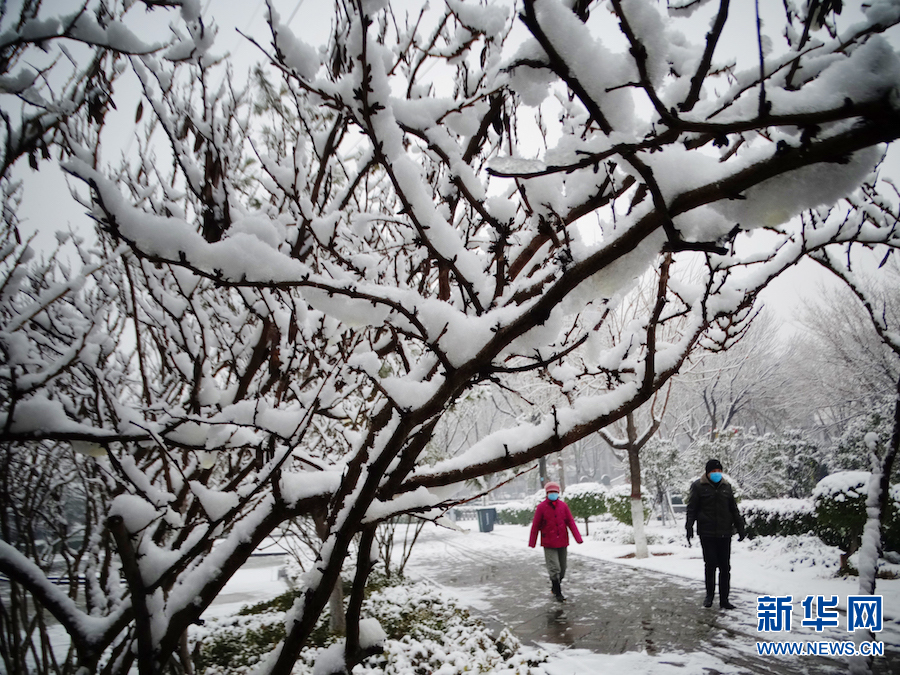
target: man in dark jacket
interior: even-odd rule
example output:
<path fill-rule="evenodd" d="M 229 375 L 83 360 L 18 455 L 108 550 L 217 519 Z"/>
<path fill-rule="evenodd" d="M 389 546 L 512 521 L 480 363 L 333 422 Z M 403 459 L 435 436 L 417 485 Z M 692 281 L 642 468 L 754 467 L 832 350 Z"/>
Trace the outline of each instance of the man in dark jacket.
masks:
<path fill-rule="evenodd" d="M 547 498 L 537 506 L 533 520 L 528 546 L 535 548 L 539 532 L 545 555 L 545 560 L 550 578 L 552 591 L 558 601 L 566 600 L 561 591 L 561 583 L 565 575 L 567 556 L 567 549 L 569 542 L 568 534 L 570 530 L 578 543 L 582 544 L 582 538 L 568 506 L 560 498 L 560 485 L 555 482 L 548 482 L 545 487 Z"/>
<path fill-rule="evenodd" d="M 691 485 L 686 512 L 686 532 L 689 544 L 693 534 L 693 526 L 696 521 L 705 565 L 706 596 L 702 606 L 711 607 L 715 590 L 715 572 L 719 569 L 719 591 L 720 607 L 724 609 L 735 608 L 729 601 L 730 577 L 730 554 L 732 533 L 736 529 L 742 541 L 745 536 L 744 524 L 735 501 L 732 487 L 723 477 L 723 468 L 718 459 L 711 459 L 706 463 L 705 474 Z"/>

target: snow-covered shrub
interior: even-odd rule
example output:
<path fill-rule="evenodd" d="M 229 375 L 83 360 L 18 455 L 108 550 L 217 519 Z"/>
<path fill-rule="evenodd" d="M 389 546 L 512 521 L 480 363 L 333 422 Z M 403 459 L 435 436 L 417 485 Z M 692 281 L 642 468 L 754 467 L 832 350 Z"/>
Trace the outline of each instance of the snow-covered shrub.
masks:
<path fill-rule="evenodd" d="M 502 524 L 519 525 L 530 525 L 534 512 L 534 508 L 527 505 L 523 502 L 510 502 L 496 506 L 497 518 L 498 522 Z"/>
<path fill-rule="evenodd" d="M 780 536 L 801 535 L 816 531 L 816 520 L 813 502 L 808 499 L 774 499 L 772 500 L 748 500 L 741 503 L 740 510 L 745 522 L 747 534 L 752 537 L 763 536 Z"/>
<path fill-rule="evenodd" d="M 869 473 L 861 471 L 846 471 L 832 474 L 822 479 L 814 489 L 813 498 L 817 523 L 816 533 L 827 544 L 840 547 L 845 553 L 854 553 L 858 547 L 866 519 L 865 505 Z"/>
<path fill-rule="evenodd" d="M 596 541 L 618 545 L 623 544 L 634 545 L 634 531 L 632 527 L 624 524 L 608 514 L 595 520 L 593 529 L 590 537 L 592 541 Z"/>
<path fill-rule="evenodd" d="M 607 505 L 609 513 L 619 521 L 629 526 L 633 526 L 631 510 L 631 486 L 627 484 L 613 487 L 607 492 Z M 649 519 L 650 513 L 650 509 L 645 503 L 644 508 L 644 518 L 645 522 Z"/>
<path fill-rule="evenodd" d="M 591 523 L 591 529 L 590 540 L 607 544 L 635 546 L 634 527 L 616 520 L 609 513 L 594 519 Z M 679 545 L 684 543 L 684 534 L 683 529 L 664 528 L 650 528 L 645 532 L 648 545 Z M 629 555 L 635 555 L 632 551 Z"/>
<path fill-rule="evenodd" d="M 607 500 L 608 489 L 603 485 L 595 482 L 590 482 L 573 485 L 566 488 L 564 499 L 575 519 L 584 519 L 586 534 L 588 534 L 588 522 L 591 517 L 602 515 L 608 511 Z"/>
<path fill-rule="evenodd" d="M 883 536 L 883 544 L 885 550 L 900 552 L 900 484 L 896 484 L 891 486 L 889 493 L 890 497 L 888 501 L 888 511 L 887 518 L 884 519 Z"/>
<path fill-rule="evenodd" d="M 804 498 L 810 496 L 812 491 L 823 471 L 824 451 L 808 438 L 808 432 L 796 429 L 792 429 L 776 433 L 768 433 L 762 436 L 748 437 L 749 453 L 757 463 L 766 469 L 767 477 L 753 491 L 762 498 Z"/>
<path fill-rule="evenodd" d="M 692 468 L 684 460 L 683 454 L 677 443 L 672 439 L 662 438 L 655 435 L 640 452 L 640 464 L 642 483 L 648 493 L 658 496 L 674 493 L 684 490 L 689 483 L 689 476 Z"/>
<path fill-rule="evenodd" d="M 519 640 L 506 630 L 494 638 L 481 621 L 473 618 L 439 588 L 426 581 L 412 582 L 393 578 L 374 588 L 364 602 L 362 615 L 377 619 L 387 636 L 383 653 L 368 659 L 353 669 L 354 675 L 398 675 L 440 672 L 450 662 L 454 672 L 493 673 L 507 675 L 531 675 L 547 657 L 542 651 L 533 651 L 523 654 Z M 293 591 L 271 601 L 248 608 L 233 616 L 212 619 L 192 633 L 192 650 L 198 675 L 236 675 L 251 672 L 256 664 L 284 638 L 283 611 L 291 605 L 296 595 Z M 311 675 L 317 657 L 338 639 L 328 631 L 328 614 L 320 619 L 307 647 L 302 650 L 292 675 Z"/>
<path fill-rule="evenodd" d="M 790 571 L 815 568 L 821 570 L 821 577 L 831 577 L 838 571 L 840 554 L 840 550 L 826 544 L 814 534 L 803 534 L 799 535 L 775 536 L 758 536 L 747 543 L 747 549 L 762 553 L 759 557 L 763 568 Z"/>
<path fill-rule="evenodd" d="M 496 505 L 497 517 L 498 521 L 502 524 L 517 525 L 530 525 L 533 519 L 536 506 L 543 498 L 545 492 L 542 491 L 522 500 Z"/>
<path fill-rule="evenodd" d="M 191 647 L 196 672 L 202 674 L 222 673 L 235 674 L 249 672 L 263 657 L 274 649 L 285 636 L 283 617 L 285 608 L 290 608 L 300 591 L 290 591 L 271 600 L 244 608 L 234 615 L 207 620 L 204 625 L 190 632 Z M 329 621 L 327 615 L 322 615 L 310 640 L 310 645 L 301 656 L 302 661 L 309 651 L 334 643 L 335 637 L 330 635 L 328 629 Z M 312 667 L 312 660 L 307 665 Z"/>
<path fill-rule="evenodd" d="M 816 533 L 827 543 L 839 547 L 848 554 L 854 553 L 859 546 L 866 519 L 866 508 L 867 489 L 870 473 L 862 471 L 847 471 L 829 475 L 816 486 L 814 497 L 817 525 Z M 882 518 L 882 542 L 885 550 L 900 551 L 900 485 L 893 485 L 890 489 L 886 512 Z"/>
<path fill-rule="evenodd" d="M 799 498 L 809 496 L 821 471 L 824 452 L 808 439 L 803 431 L 789 430 L 776 434 L 770 433 L 761 436 L 752 431 L 737 427 L 722 430 L 714 439 L 703 438 L 696 442 L 689 453 L 695 466 L 702 466 L 708 458 L 717 457 L 723 464 L 729 481 L 734 488 L 739 485 L 747 498 L 760 500 L 787 497 Z"/>

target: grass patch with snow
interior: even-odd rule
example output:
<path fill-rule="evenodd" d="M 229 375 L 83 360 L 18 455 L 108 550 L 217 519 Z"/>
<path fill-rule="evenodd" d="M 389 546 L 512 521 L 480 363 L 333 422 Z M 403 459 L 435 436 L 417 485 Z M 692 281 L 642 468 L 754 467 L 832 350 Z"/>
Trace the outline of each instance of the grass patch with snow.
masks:
<path fill-rule="evenodd" d="M 816 535 L 806 534 L 802 535 L 774 536 L 760 536 L 748 541 L 747 547 L 749 551 L 765 553 L 761 558 L 765 567 L 794 572 L 803 569 L 815 569 L 821 572 L 820 576 L 832 576 L 838 573 L 840 566 L 840 548 L 823 543 Z"/>
<path fill-rule="evenodd" d="M 354 675 L 418 675 L 468 673 L 496 673 L 500 675 L 536 675 L 543 672 L 539 665 L 548 659 L 543 651 L 523 650 L 520 641 L 505 629 L 495 637 L 480 621 L 458 606 L 453 598 L 431 582 L 378 578 L 363 604 L 363 616 L 377 619 L 388 637 L 382 654 L 371 657 L 353 669 Z M 192 651 L 198 674 L 242 675 L 251 671 L 284 637 L 284 610 L 292 605 L 296 593 L 292 591 L 270 601 L 242 609 L 238 614 L 211 620 L 193 631 Z M 311 675 L 317 655 L 340 638 L 328 630 L 329 615 L 321 616 L 309 645 L 302 651 L 292 675 Z"/>

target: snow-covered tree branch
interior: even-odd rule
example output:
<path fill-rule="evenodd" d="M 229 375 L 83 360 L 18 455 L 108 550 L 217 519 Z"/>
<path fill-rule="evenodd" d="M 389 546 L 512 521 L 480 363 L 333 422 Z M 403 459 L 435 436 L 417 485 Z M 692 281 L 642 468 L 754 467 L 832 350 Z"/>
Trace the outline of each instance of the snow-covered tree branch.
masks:
<path fill-rule="evenodd" d="M 374 524 L 405 512 L 437 519 L 462 481 L 524 465 L 633 415 L 673 378 L 698 343 L 727 345 L 740 337 L 766 284 L 801 259 L 853 243 L 894 248 L 900 241 L 895 223 L 860 215 L 811 223 L 795 217 L 856 194 L 900 130 L 900 59 L 881 33 L 900 22 L 897 3 L 875 2 L 846 30 L 793 13 L 766 38 L 780 46 L 745 62 L 723 52 L 722 33 L 736 22 L 721 4 L 713 30 L 693 42 L 682 33 L 702 20 L 645 0 L 613 1 L 611 11 L 582 2 L 525 0 L 518 15 L 507 3 L 454 0 L 415 16 L 398 16 L 387 2 L 339 0 L 327 44 L 313 45 L 269 7 L 270 44 L 254 38 L 263 61 L 244 83 L 210 53 L 200 17 L 185 3 L 182 11 L 190 39 L 167 58 L 128 41 L 118 49 L 140 86 L 140 101 L 110 100 L 136 108 L 141 130 L 134 153 L 113 167 L 97 149 L 105 119 L 80 107 L 45 141 L 60 145 L 64 170 L 86 188 L 80 199 L 97 226 L 97 244 L 81 244 L 83 270 L 32 259 L 7 218 L 2 287 L 0 443 L 11 452 L 82 450 L 75 460 L 90 477 L 94 534 L 83 550 L 91 589 L 106 605 L 66 620 L 79 650 L 72 662 L 112 673 L 165 671 L 189 628 L 258 543 L 288 519 L 325 509 L 326 534 L 302 596 L 286 617 L 287 638 L 260 670 L 287 674 L 326 604 L 358 535 L 371 543 Z M 437 424 L 461 397 L 493 382 L 515 390 L 517 376 L 545 372 L 559 402 L 535 421 L 490 434 L 457 455 L 429 465 L 425 452 Z M 643 311 L 605 340 L 606 323 L 641 276 L 655 269 L 660 280 Z M 56 614 L 71 610 L 53 599 L 19 555 L 0 555 L 0 568 Z M 350 624 L 344 668 L 367 653 Z M 745 245 L 755 229 L 771 237 L 761 252 Z M 362 584 L 370 565 L 368 544 L 359 551 Z"/>

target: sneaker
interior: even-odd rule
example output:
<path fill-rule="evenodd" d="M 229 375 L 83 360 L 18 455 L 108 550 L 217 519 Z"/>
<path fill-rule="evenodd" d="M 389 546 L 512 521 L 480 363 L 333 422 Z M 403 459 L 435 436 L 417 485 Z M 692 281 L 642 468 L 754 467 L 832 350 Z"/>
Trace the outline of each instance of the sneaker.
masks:
<path fill-rule="evenodd" d="M 732 604 L 727 600 L 722 600 L 720 603 L 720 607 L 721 609 L 730 610 L 735 609 L 735 606 Z"/>
<path fill-rule="evenodd" d="M 707 595 L 704 600 L 703 605 L 703 607 L 708 608 L 712 606 L 713 599 L 713 595 Z"/>

